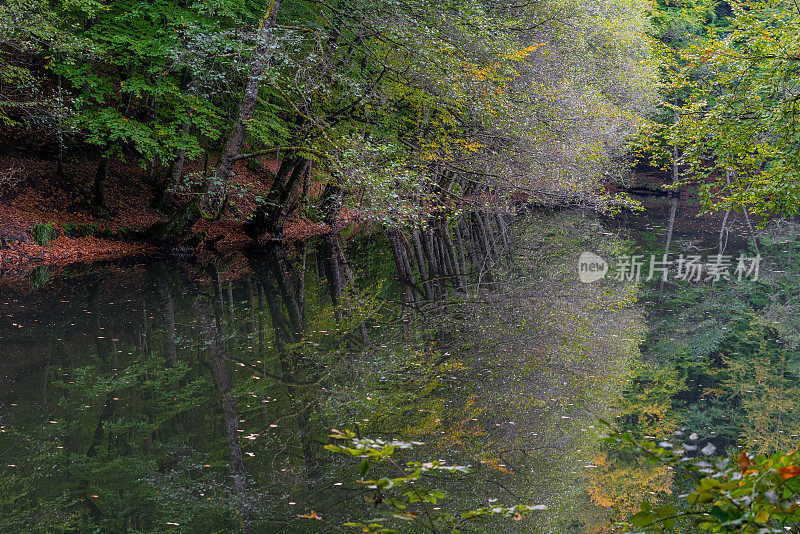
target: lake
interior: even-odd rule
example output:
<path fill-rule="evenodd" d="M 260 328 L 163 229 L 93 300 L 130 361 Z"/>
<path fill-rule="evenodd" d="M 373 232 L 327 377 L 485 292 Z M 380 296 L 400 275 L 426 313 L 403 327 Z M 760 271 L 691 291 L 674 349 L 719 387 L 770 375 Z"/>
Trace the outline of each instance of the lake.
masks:
<path fill-rule="evenodd" d="M 606 421 L 643 439 L 694 434 L 697 444 L 712 444 L 720 455 L 743 446 L 771 451 L 797 444 L 800 323 L 796 311 L 800 275 L 795 260 L 799 230 L 794 224 L 770 222 L 763 229 L 740 214 L 701 216 L 692 200 L 643 197 L 644 210 L 607 218 L 576 210 L 494 214 L 476 212 L 451 221 L 438 221 L 430 231 L 380 232 L 263 247 L 207 262 L 150 259 L 36 269 L 27 279 L 5 280 L 0 287 L 0 525 L 2 532 L 356 532 L 342 523 L 381 517 L 390 494 L 360 482 L 359 460 L 324 449 L 334 428 L 361 436 L 416 443 L 395 453 L 398 462 L 439 460 L 471 470 L 424 477 L 419 482 L 447 496 L 425 504 L 428 513 L 456 513 L 484 506 L 546 505 L 520 522 L 499 517 L 462 525 L 461 532 L 612 532 L 612 525 L 636 510 L 641 499 L 672 501 L 691 481 L 598 439 Z M 586 251 L 606 262 L 605 277 L 581 283 L 578 259 Z M 389 523 L 415 533 L 415 524 L 389 519 Z M 377 476 L 391 476 L 388 463 Z M 750 237 L 760 233 L 758 250 Z"/>

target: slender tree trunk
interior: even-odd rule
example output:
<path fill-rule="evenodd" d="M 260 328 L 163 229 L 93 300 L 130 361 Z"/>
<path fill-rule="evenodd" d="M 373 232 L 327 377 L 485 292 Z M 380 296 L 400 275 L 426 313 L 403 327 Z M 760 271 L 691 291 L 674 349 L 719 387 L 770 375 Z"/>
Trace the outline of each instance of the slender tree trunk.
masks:
<path fill-rule="evenodd" d="M 233 291 L 233 282 L 229 281 L 226 288 L 226 291 L 228 299 L 228 309 L 231 321 L 231 326 L 232 328 L 236 325 L 235 310 L 235 305 Z"/>
<path fill-rule="evenodd" d="M 248 318 L 247 325 L 248 333 L 253 334 L 256 332 L 255 307 L 255 296 L 253 282 L 251 276 L 249 275 L 245 278 L 246 286 L 246 294 L 248 310 Z"/>
<path fill-rule="evenodd" d="M 498 213 L 495 218 L 497 222 L 498 231 L 504 252 L 509 263 L 513 261 L 513 252 L 511 248 L 507 233 L 508 232 L 508 228 L 502 213 Z"/>
<path fill-rule="evenodd" d="M 746 206 L 742 205 L 743 213 L 756 251 L 756 255 L 760 257 L 760 252 L 758 244 L 758 240 L 751 222 Z M 726 179 L 729 186 L 735 177 L 735 171 L 726 171 Z"/>
<path fill-rule="evenodd" d="M 173 299 L 169 287 L 162 285 L 160 291 L 164 302 L 165 318 L 166 321 L 164 333 L 164 339 L 167 361 L 170 366 L 175 366 L 177 363 L 177 349 L 175 339 L 176 330 L 175 327 L 175 319 Z"/>
<path fill-rule="evenodd" d="M 489 215 L 485 213 L 478 212 L 477 215 L 485 234 L 491 257 L 495 259 L 499 258 L 499 249 L 496 238 L 494 229 L 491 223 L 491 219 Z"/>
<path fill-rule="evenodd" d="M 396 265 L 398 278 L 401 284 L 403 293 L 403 297 L 406 302 L 412 302 L 419 299 L 419 294 L 416 288 L 413 272 L 408 257 L 408 244 L 401 231 L 395 228 L 388 228 L 387 234 L 392 250 Z"/>
<path fill-rule="evenodd" d="M 216 171 L 216 180 L 208 186 L 209 199 L 207 211 L 216 214 L 220 211 L 224 204 L 223 200 L 228 181 L 233 172 L 233 168 L 244 144 L 247 130 L 247 123 L 253 118 L 262 79 L 271 57 L 272 34 L 281 4 L 281 0 L 272 0 L 269 12 L 266 17 L 262 19 L 258 34 L 258 44 L 255 49 L 250 63 L 248 75 L 243 94 L 239 104 L 237 116 L 226 140 L 225 146 Z"/>
<path fill-rule="evenodd" d="M 451 236 L 450 229 L 446 221 L 443 221 L 440 228 L 440 233 L 443 245 L 444 246 L 451 265 L 451 269 L 453 273 L 453 282 L 456 289 L 461 290 L 464 288 L 463 274 L 464 272 L 461 265 L 460 260 Z"/>
<path fill-rule="evenodd" d="M 343 316 L 343 306 L 344 308 L 343 298 L 344 286 L 343 277 L 338 264 L 334 258 L 334 254 L 328 241 L 326 240 L 327 259 L 325 261 L 325 265 L 328 281 L 328 286 L 337 322 L 341 320 Z"/>
<path fill-rule="evenodd" d="M 303 212 L 306 212 L 308 208 L 309 194 L 310 184 L 311 166 L 309 165 L 306 169 L 306 171 L 304 175 L 302 191 L 301 200 L 300 202 Z"/>
<path fill-rule="evenodd" d="M 47 404 L 48 398 L 49 374 L 49 366 L 52 356 L 55 335 L 54 332 L 54 327 L 51 321 L 48 326 L 48 336 L 47 349 L 45 355 L 44 365 L 42 367 L 43 380 L 42 381 L 42 389 L 41 408 L 43 417 L 48 412 L 48 408 Z"/>
<path fill-rule="evenodd" d="M 264 311 L 264 303 L 265 299 L 264 294 L 264 289 L 261 283 L 257 283 L 258 312 L 257 317 L 259 357 L 263 359 L 265 352 L 265 326 L 263 313 Z"/>
<path fill-rule="evenodd" d="M 486 231 L 479 214 L 475 212 L 472 217 L 473 221 L 473 229 L 480 245 L 480 248 L 483 252 L 485 256 L 489 257 L 491 254 L 491 248 Z"/>
<path fill-rule="evenodd" d="M 677 207 L 677 198 L 674 198 L 671 206 L 668 227 L 665 245 L 665 251 L 663 259 L 665 265 L 668 260 L 670 252 L 670 248 L 672 239 Z M 662 298 L 665 282 L 664 276 L 659 283 L 659 299 Z M 727 220 L 727 213 L 726 218 Z"/>
<path fill-rule="evenodd" d="M 442 272 L 435 251 L 435 245 L 433 241 L 433 232 L 427 229 L 422 232 L 421 238 L 422 240 L 423 250 L 429 266 L 430 282 L 434 291 L 434 297 L 437 298 L 441 295 L 441 276 Z"/>
<path fill-rule="evenodd" d="M 64 139 L 62 122 L 60 117 L 56 119 L 57 127 L 58 152 L 57 157 L 57 173 L 58 177 L 63 177 L 64 169 L 63 170 L 64 154 Z M 61 101 L 62 95 L 62 86 L 63 80 L 61 75 L 57 75 L 57 89 L 59 104 L 64 105 Z"/>
<path fill-rule="evenodd" d="M 216 387 L 221 397 L 221 404 L 226 437 L 229 451 L 229 467 L 233 484 L 233 488 L 237 498 L 243 534 L 252 534 L 252 515 L 250 506 L 239 431 L 239 415 L 236 397 L 232 392 L 233 384 L 226 362 L 227 358 L 224 347 L 220 340 L 222 336 L 222 327 L 221 320 L 222 308 L 213 313 L 208 300 L 197 299 L 197 308 L 198 319 L 204 331 L 206 340 L 206 352 Z"/>
<path fill-rule="evenodd" d="M 434 234 L 434 240 L 437 246 L 440 260 L 439 260 L 447 277 L 447 281 L 454 287 L 457 287 L 456 272 L 454 264 L 446 247 L 445 242 L 439 230 L 437 229 Z"/>
<path fill-rule="evenodd" d="M 337 309 L 337 320 L 352 315 L 352 304 L 350 295 L 348 294 L 349 288 L 355 284 L 355 277 L 349 260 L 346 255 L 340 234 L 331 232 L 325 235 L 325 240 L 330 253 L 329 260 L 331 275 L 329 282 L 332 298 Z M 368 342 L 368 335 L 365 323 L 360 320 L 359 329 L 363 344 Z"/>
<path fill-rule="evenodd" d="M 148 313 L 144 299 L 142 301 L 142 322 L 140 338 L 141 354 L 144 359 L 149 359 L 152 353 L 150 341 Z"/>
<path fill-rule="evenodd" d="M 170 203 L 175 191 L 180 184 L 186 157 L 186 148 L 182 147 L 175 150 L 173 157 L 169 167 L 166 182 L 160 189 L 157 194 L 154 204 L 158 209 L 162 209 Z M 188 121 L 181 124 L 181 138 L 185 139 L 188 134 L 190 125 Z"/>
<path fill-rule="evenodd" d="M 460 219 L 452 230 L 456 238 L 457 255 L 459 260 L 460 270 L 462 277 L 467 274 L 467 255 L 462 237 L 462 224 Z"/>
<path fill-rule="evenodd" d="M 478 238 L 478 233 L 472 218 L 464 221 L 464 237 L 466 246 L 469 253 L 470 260 L 472 264 L 472 272 L 475 273 L 479 272 L 482 268 L 483 262 L 481 258 L 480 249 L 481 244 Z"/>
<path fill-rule="evenodd" d="M 430 274 L 426 265 L 426 260 L 424 255 L 420 237 L 421 230 L 417 228 L 412 230 L 412 239 L 416 258 L 420 273 L 422 287 L 428 300 L 433 300 L 435 297 L 433 289 L 431 286 Z"/>
<path fill-rule="evenodd" d="M 98 162 L 96 174 L 92 189 L 92 203 L 94 207 L 99 208 L 104 207 L 104 191 L 108 173 L 109 160 L 106 156 L 99 158 Z"/>

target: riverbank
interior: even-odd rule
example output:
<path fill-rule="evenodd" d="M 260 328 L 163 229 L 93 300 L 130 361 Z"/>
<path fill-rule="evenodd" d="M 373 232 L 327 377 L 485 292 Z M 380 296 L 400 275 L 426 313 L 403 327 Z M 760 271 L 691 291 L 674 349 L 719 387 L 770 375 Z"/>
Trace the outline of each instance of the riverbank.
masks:
<path fill-rule="evenodd" d="M 164 243 L 154 239 L 150 231 L 153 226 L 168 219 L 167 213 L 154 208 L 154 192 L 159 189 L 153 170 L 117 160 L 110 161 L 103 209 L 97 209 L 91 205 L 91 186 L 96 170 L 94 163 L 66 163 L 59 174 L 55 161 L 31 158 L 22 159 L 0 158 L 0 230 L 0 279 L 28 277 L 38 267 L 50 265 L 63 266 L 78 262 L 85 263 L 129 257 L 156 256 L 165 252 L 205 256 L 225 255 L 252 245 L 253 241 L 244 231 L 243 222 L 249 219 L 256 207 L 257 199 L 267 194 L 272 186 L 266 176 L 277 168 L 277 161 L 273 160 L 258 164 L 237 163 L 231 185 L 232 191 L 225 216 L 216 221 L 199 220 L 191 230 L 198 238 L 185 250 L 165 249 Z M 330 233 L 333 229 L 325 222 L 311 220 L 298 209 L 286 222 L 282 239 L 290 242 Z M 659 176 L 641 173 L 628 185 L 634 190 L 643 189 L 659 195 Z M 184 178 L 201 174 L 215 163 L 196 160 L 185 163 Z M 354 225 L 364 218 L 346 209 L 339 214 L 339 227 Z M 468 197 L 457 201 L 478 205 L 489 200 Z M 626 192 L 616 185 L 606 184 L 609 193 Z M 518 201 L 536 205 L 539 200 L 526 196 Z M 189 200 L 189 192 L 176 195 L 178 203 Z M 321 193 L 317 187 L 308 193 L 315 197 Z"/>
<path fill-rule="evenodd" d="M 134 256 L 156 256 L 163 252 L 163 248 L 149 236 L 148 230 L 156 223 L 167 220 L 167 214 L 153 208 L 153 193 L 156 179 L 148 169 L 115 160 L 111 162 L 105 190 L 105 207 L 101 210 L 92 207 L 89 201 L 91 181 L 96 170 L 93 164 L 83 163 L 66 164 L 59 176 L 55 162 L 39 159 L 20 159 L 0 158 L 0 212 L 0 279 L 26 277 L 36 268 L 47 265 L 66 265 L 78 262 L 87 263 Z M 217 221 L 199 220 L 191 230 L 202 237 L 192 254 L 227 254 L 250 245 L 252 241 L 244 232 L 242 225 L 254 208 L 256 196 L 269 190 L 262 174 L 242 163 L 236 167 L 233 188 L 237 193 L 226 216 Z M 330 232 L 331 228 L 324 223 L 293 217 L 287 223 L 284 237 L 288 242 Z M 204 164 L 201 160 L 186 164 L 186 174 L 202 172 Z"/>

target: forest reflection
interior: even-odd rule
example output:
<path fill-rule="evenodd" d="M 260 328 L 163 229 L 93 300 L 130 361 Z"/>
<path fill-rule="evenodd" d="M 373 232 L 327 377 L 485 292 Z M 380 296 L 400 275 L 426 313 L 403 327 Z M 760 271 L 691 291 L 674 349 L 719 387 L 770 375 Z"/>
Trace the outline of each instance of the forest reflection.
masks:
<path fill-rule="evenodd" d="M 545 216 L 473 213 L 429 230 L 399 231 L 348 240 L 333 236 L 291 245 L 276 244 L 205 263 L 119 265 L 53 274 L 49 285 L 9 287 L 2 299 L 8 314 L 0 326 L 6 379 L 0 394 L 3 531 L 208 532 L 331 532 L 347 521 L 375 514 L 352 464 L 322 449 L 331 428 L 349 428 L 362 435 L 421 440 L 425 445 L 413 451 L 414 460 L 438 459 L 475 468 L 469 476 L 448 475 L 435 482 L 449 494 L 440 507 L 459 511 L 493 502 L 547 504 L 551 510 L 514 526 L 514 532 L 600 531 L 605 518 L 592 492 L 589 464 L 598 452 L 593 430 L 621 389 L 643 332 L 634 286 L 619 281 L 592 285 L 578 283 L 573 265 L 583 248 L 608 253 L 624 245 L 592 216 L 577 211 Z M 484 523 L 473 528 L 509 530 L 505 522 L 489 527 Z"/>

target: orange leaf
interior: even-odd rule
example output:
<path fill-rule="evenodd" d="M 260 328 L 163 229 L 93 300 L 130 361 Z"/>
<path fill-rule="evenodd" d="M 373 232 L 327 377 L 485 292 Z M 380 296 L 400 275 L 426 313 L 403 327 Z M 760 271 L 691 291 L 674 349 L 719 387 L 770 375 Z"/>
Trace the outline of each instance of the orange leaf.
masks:
<path fill-rule="evenodd" d="M 800 474 L 800 467 L 793 465 L 789 465 L 791 466 L 786 466 L 779 469 L 780 476 L 784 479 L 790 479 L 796 477 Z"/>
<path fill-rule="evenodd" d="M 746 452 L 742 451 L 738 459 L 738 466 L 740 470 L 744 472 L 750 467 L 751 463 L 750 459 Z"/>

